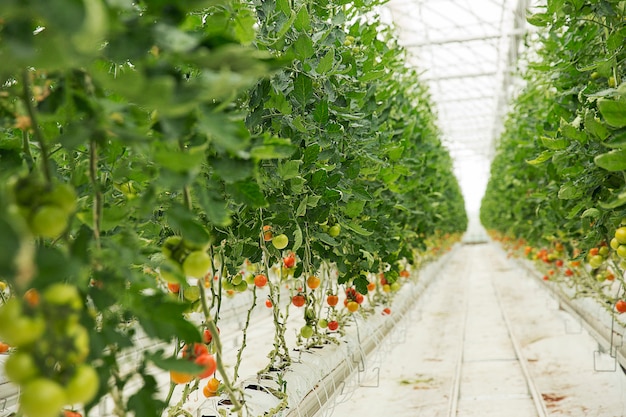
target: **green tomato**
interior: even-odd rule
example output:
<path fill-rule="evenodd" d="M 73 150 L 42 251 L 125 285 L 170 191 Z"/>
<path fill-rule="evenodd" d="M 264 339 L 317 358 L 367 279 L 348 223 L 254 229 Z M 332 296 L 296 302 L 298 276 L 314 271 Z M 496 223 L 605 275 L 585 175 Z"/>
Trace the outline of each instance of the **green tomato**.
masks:
<path fill-rule="evenodd" d="M 159 267 L 159 272 L 162 279 L 169 283 L 179 283 L 184 280 L 183 272 L 178 263 L 170 259 L 166 259 Z"/>
<path fill-rule="evenodd" d="M 626 259 L 626 245 L 621 245 L 617 248 L 616 252 L 620 258 L 625 259 Z"/>
<path fill-rule="evenodd" d="M 321 328 L 327 328 L 328 324 L 328 321 L 325 319 L 320 319 L 318 322 L 318 326 Z"/>
<path fill-rule="evenodd" d="M 616 230 L 614 236 L 616 240 L 617 238 L 618 243 L 622 244 L 626 244 L 626 226 L 621 226 L 623 227 L 620 227 Z"/>
<path fill-rule="evenodd" d="M 272 243 L 275 248 L 281 250 L 287 247 L 289 241 L 288 237 L 284 234 L 279 234 L 281 235 L 274 236 L 272 239 Z"/>
<path fill-rule="evenodd" d="M 67 337 L 73 341 L 73 348 L 67 355 L 68 361 L 76 364 L 84 362 L 88 355 L 90 350 L 89 339 L 89 334 L 86 328 L 78 323 L 74 323 L 68 327 L 67 333 Z"/>
<path fill-rule="evenodd" d="M 92 366 L 84 364 L 77 367 L 74 376 L 69 381 L 65 388 L 65 395 L 67 399 L 67 403 L 74 404 L 79 403 L 83 404 L 92 400 L 95 396 L 97 394 L 100 382 L 98 374 Z"/>
<path fill-rule="evenodd" d="M 75 189 L 71 185 L 64 183 L 60 183 L 55 185 L 51 192 L 43 196 L 42 201 L 45 203 L 49 203 L 60 208 L 68 215 L 72 214 L 76 210 L 77 196 Z"/>
<path fill-rule="evenodd" d="M 607 246 L 604 246 L 600 247 L 598 252 L 601 256 L 606 257 L 609 253 L 609 248 Z"/>
<path fill-rule="evenodd" d="M 248 289 L 248 285 L 246 281 L 244 280 L 245 281 L 241 281 L 239 284 L 235 285 L 235 290 L 238 292 L 244 292 Z"/>
<path fill-rule="evenodd" d="M 22 390 L 20 397 L 21 411 L 28 417 L 57 417 L 62 407 L 68 403 L 65 392 L 59 384 L 47 378 L 36 378 L 25 385 Z"/>
<path fill-rule="evenodd" d="M 397 282 L 395 282 L 390 285 L 391 292 L 392 291 L 394 292 L 399 290 L 400 288 L 400 284 Z"/>
<path fill-rule="evenodd" d="M 307 325 L 306 325 L 301 328 L 300 333 L 303 338 L 310 338 L 313 334 L 313 329 L 311 326 Z"/>
<path fill-rule="evenodd" d="M 615 250 L 619 247 L 620 243 L 615 237 L 611 239 L 610 244 L 611 248 Z"/>
<path fill-rule="evenodd" d="M 596 256 L 592 256 L 589 260 L 589 265 L 593 268 L 595 269 L 600 267 L 604 262 L 604 257 L 603 257 L 600 255 L 594 255 Z"/>
<path fill-rule="evenodd" d="M 200 289 L 199 287 L 194 285 L 189 287 L 184 290 L 183 294 L 184 298 L 188 301 L 193 302 L 197 301 L 200 297 Z"/>
<path fill-rule="evenodd" d="M 193 251 L 186 257 L 183 263 L 183 271 L 185 275 L 197 278 L 202 278 L 208 272 L 211 267 L 212 263 L 211 258 L 206 252 L 202 251 Z"/>
<path fill-rule="evenodd" d="M 163 254 L 168 258 L 172 259 L 172 255 L 174 252 L 180 245 L 182 241 L 182 237 L 174 235 L 175 236 L 169 236 L 164 242 L 161 248 Z"/>
<path fill-rule="evenodd" d="M 232 281 L 233 285 L 237 286 L 238 285 L 243 281 L 243 278 L 241 274 L 237 273 L 237 274 L 233 276 Z"/>
<path fill-rule="evenodd" d="M 45 330 L 45 322 L 43 318 L 39 316 L 35 317 L 21 316 L 8 323 L 5 323 L 0 332 L 0 338 L 10 345 L 18 348 L 30 345 L 38 340 L 43 334 Z"/>
<path fill-rule="evenodd" d="M 23 384 L 39 375 L 39 370 L 32 355 L 23 351 L 14 351 L 7 359 L 4 365 L 4 371 L 7 378 L 16 384 Z"/>
<path fill-rule="evenodd" d="M 235 287 L 231 281 L 224 279 L 222 282 L 222 288 L 225 290 L 234 290 Z"/>
<path fill-rule="evenodd" d="M 329 228 L 328 233 L 331 237 L 335 237 L 339 236 L 341 229 L 340 225 L 339 224 L 335 224 Z"/>
<path fill-rule="evenodd" d="M 77 311 L 82 309 L 83 303 L 78 289 L 74 285 L 63 283 L 54 283 L 45 289 L 43 296 L 44 301 L 55 306 L 68 306 Z"/>
<path fill-rule="evenodd" d="M 255 276 L 251 273 L 247 272 L 245 276 L 245 280 L 248 285 L 254 285 L 255 283 Z"/>
<path fill-rule="evenodd" d="M 68 227 L 68 214 L 60 207 L 49 204 L 40 206 L 31 216 L 29 223 L 31 230 L 35 235 L 53 239 L 59 236 Z"/>

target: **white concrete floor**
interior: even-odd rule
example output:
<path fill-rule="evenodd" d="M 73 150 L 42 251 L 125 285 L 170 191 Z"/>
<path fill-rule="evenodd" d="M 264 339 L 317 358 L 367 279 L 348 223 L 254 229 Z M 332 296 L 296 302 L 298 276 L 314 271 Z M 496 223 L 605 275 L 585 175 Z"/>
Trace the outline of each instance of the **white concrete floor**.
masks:
<path fill-rule="evenodd" d="M 594 355 L 598 345 L 580 326 L 572 325 L 576 320 L 564 313 L 540 285 L 492 244 L 462 246 L 441 270 L 440 276 L 424 293 L 405 322 L 398 326 L 403 333 L 404 343 L 383 347 L 378 382 L 373 376 L 363 384 L 377 387 L 358 387 L 337 398 L 338 403 L 324 415 L 343 416 L 348 415 L 410 417 L 420 416 L 473 417 L 533 417 L 538 416 L 505 324 L 504 315 L 508 318 L 525 364 L 550 416 L 611 417 L 626 416 L 626 378 L 618 366 L 616 372 L 597 372 L 594 368 Z M 459 379 L 457 412 L 450 414 L 450 404 L 457 375 Z M 457 371 L 462 348 L 462 360 L 460 376 Z"/>

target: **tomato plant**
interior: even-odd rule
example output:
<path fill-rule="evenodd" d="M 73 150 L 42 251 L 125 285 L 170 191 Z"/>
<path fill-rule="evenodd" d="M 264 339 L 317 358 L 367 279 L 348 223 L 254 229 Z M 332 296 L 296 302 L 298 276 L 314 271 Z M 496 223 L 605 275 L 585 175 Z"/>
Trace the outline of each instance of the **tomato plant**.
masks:
<path fill-rule="evenodd" d="M 223 302 L 247 292 L 255 304 L 257 291 L 248 291 L 249 285 L 266 288 L 275 328 L 275 350 L 269 353 L 270 366 L 283 372 L 290 363 L 279 289 L 284 284 L 318 289 L 355 288 L 354 303 L 365 305 L 369 272 L 386 270 L 390 290 L 400 272 L 399 260 L 417 268 L 430 248 L 455 239 L 467 224 L 462 196 L 452 170 L 450 155 L 441 142 L 429 95 L 416 72 L 405 65 L 406 51 L 398 45 L 392 28 L 382 23 L 374 2 L 358 2 L 349 7 L 331 2 L 240 1 L 174 0 L 165 7 L 158 2 L 55 1 L 34 0 L 26 6 L 16 1 L 6 5 L 0 25 L 0 161 L 0 338 L 25 356 L 17 356 L 10 374 L 23 390 L 25 414 L 59 415 L 62 406 L 47 397 L 59 387 L 68 398 L 85 403 L 85 415 L 106 395 L 114 399 L 117 414 L 157 415 L 176 412 L 178 390 L 172 386 L 163 401 L 156 391 L 150 364 L 162 369 L 186 392 L 202 387 L 188 383 L 201 373 L 195 363 L 220 374 L 221 386 L 237 411 L 243 397 L 234 389 L 218 353 L 207 357 L 205 341 L 215 353 L 221 347 L 216 322 Z M 324 343 L 316 332 L 323 299 L 313 290 L 297 299 L 313 332 L 307 344 Z M 150 352 L 138 347 L 135 334 L 144 334 L 158 346 L 174 346 L 171 352 Z M 46 411 L 32 403 L 32 381 L 38 381 Z M 137 363 L 120 364 L 118 353 L 136 349 Z M 123 389 L 130 379 L 145 388 L 137 391 Z M 328 329 L 335 332 L 340 324 L 329 315 Z M 337 306 L 337 295 L 326 297 L 328 306 Z M 243 335 L 254 318 L 250 307 Z M 244 343 L 235 366 L 235 381 Z"/>

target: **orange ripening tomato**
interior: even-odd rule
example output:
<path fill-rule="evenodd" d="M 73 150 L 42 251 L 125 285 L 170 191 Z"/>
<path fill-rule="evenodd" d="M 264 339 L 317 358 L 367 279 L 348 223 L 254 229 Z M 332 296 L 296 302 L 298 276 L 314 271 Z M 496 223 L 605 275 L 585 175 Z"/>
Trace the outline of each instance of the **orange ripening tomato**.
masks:
<path fill-rule="evenodd" d="M 255 286 L 260 288 L 264 287 L 267 283 L 267 277 L 263 274 L 259 274 L 254 277 L 254 282 Z"/>
<path fill-rule="evenodd" d="M 376 287 L 376 284 L 373 282 L 371 282 L 367 284 L 367 287 L 368 291 L 374 291 Z"/>
<path fill-rule="evenodd" d="M 193 379 L 193 375 L 191 374 L 171 370 L 170 373 L 170 378 L 173 383 L 178 384 L 185 384 L 189 382 Z"/>
<path fill-rule="evenodd" d="M 5 353 L 9 350 L 10 346 L 7 343 L 1 342 L 0 343 L 0 355 L 1 353 Z"/>
<path fill-rule="evenodd" d="M 30 289 L 26 291 L 23 297 L 26 302 L 29 306 L 34 307 L 38 306 L 40 301 L 40 295 L 38 291 L 34 288 L 30 288 Z"/>
<path fill-rule="evenodd" d="M 263 239 L 266 243 L 267 242 L 271 241 L 273 237 L 272 226 L 268 225 L 264 225 L 263 228 Z"/>
<path fill-rule="evenodd" d="M 307 278 L 307 286 L 311 289 L 315 289 L 319 287 L 321 281 L 320 278 L 319 278 L 315 276 L 311 276 Z"/>

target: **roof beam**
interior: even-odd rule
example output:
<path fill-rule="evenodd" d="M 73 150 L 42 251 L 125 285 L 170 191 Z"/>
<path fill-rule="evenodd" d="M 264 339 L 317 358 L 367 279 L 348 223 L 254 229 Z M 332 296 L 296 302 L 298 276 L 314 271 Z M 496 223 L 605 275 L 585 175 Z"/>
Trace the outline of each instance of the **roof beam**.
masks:
<path fill-rule="evenodd" d="M 425 41 L 413 43 L 408 43 L 403 46 L 410 48 L 418 48 L 426 46 L 435 45 L 441 45 L 457 43 L 464 43 L 482 41 L 498 39 L 505 37 L 518 36 L 523 34 L 526 32 L 519 30 L 517 30 L 502 34 L 478 35 L 474 36 L 457 37 L 453 38 L 435 39 L 429 41 Z"/>

